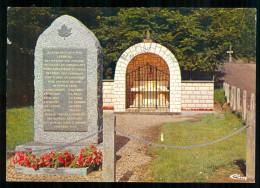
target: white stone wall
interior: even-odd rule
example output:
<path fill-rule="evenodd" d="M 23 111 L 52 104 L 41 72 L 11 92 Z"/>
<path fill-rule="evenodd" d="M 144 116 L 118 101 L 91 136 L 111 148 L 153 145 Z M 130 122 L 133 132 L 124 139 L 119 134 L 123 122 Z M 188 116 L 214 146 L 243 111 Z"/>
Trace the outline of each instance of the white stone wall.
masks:
<path fill-rule="evenodd" d="M 182 81 L 182 89 L 181 94 L 182 110 L 213 110 L 214 106 L 214 82 L 212 81 Z"/>
<path fill-rule="evenodd" d="M 114 80 L 103 80 L 103 109 L 106 110 L 112 110 L 114 107 Z"/>
<path fill-rule="evenodd" d="M 214 82 L 212 81 L 182 81 L 181 85 L 181 110 L 203 110 L 201 111 L 207 110 L 211 111 L 214 107 Z M 114 108 L 114 81 L 112 80 L 103 80 L 103 109 L 106 110 L 113 110 Z"/>
<path fill-rule="evenodd" d="M 128 65 L 133 58 L 138 55 L 144 53 L 153 53 L 158 55 L 165 60 L 169 68 L 170 76 L 170 112 L 174 112 L 181 113 L 181 77 L 179 65 L 174 55 L 165 47 L 160 44 L 154 43 L 139 43 L 134 45 L 129 48 L 122 54 L 117 63 L 115 72 L 114 85 L 114 112 L 125 112 L 125 106 L 126 100 L 125 102 L 126 94 L 125 95 L 126 87 L 126 70 Z"/>

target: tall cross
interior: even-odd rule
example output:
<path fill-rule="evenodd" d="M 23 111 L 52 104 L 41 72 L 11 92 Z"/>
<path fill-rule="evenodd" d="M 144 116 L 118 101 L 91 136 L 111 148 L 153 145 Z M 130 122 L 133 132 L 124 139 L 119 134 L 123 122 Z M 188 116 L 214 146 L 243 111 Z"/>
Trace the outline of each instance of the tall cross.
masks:
<path fill-rule="evenodd" d="M 232 45 L 230 45 L 230 50 L 226 52 L 229 53 L 229 63 L 231 63 L 232 59 L 232 55 L 231 54 L 233 53 L 232 49 Z"/>

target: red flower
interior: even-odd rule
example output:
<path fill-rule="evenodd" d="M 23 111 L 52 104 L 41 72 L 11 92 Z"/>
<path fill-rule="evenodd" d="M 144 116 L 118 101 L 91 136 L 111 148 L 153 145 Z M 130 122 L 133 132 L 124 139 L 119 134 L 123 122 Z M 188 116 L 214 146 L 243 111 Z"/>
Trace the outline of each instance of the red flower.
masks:
<path fill-rule="evenodd" d="M 86 161 L 83 165 L 83 167 L 86 167 L 87 166 L 87 162 Z"/>
<path fill-rule="evenodd" d="M 30 147 L 28 150 L 28 153 L 32 153 L 32 149 Z"/>
<path fill-rule="evenodd" d="M 45 156 L 45 160 L 48 161 L 50 161 L 51 157 L 50 159 L 50 156 Z"/>
<path fill-rule="evenodd" d="M 23 155 L 19 157 L 19 160 L 24 160 L 24 156 Z"/>
<path fill-rule="evenodd" d="M 91 149 L 95 149 L 97 148 L 93 145 L 92 144 Z"/>
<path fill-rule="evenodd" d="M 27 157 L 25 160 L 25 163 L 24 164 L 28 167 L 30 167 L 30 162 Z"/>
<path fill-rule="evenodd" d="M 91 161 L 89 160 L 90 158 L 91 157 L 87 155 L 85 159 L 87 163 Z"/>
<path fill-rule="evenodd" d="M 59 157 L 58 160 L 60 163 L 60 164 L 64 164 L 64 159 L 61 157 Z"/>
<path fill-rule="evenodd" d="M 83 163 L 81 159 L 78 159 L 77 164 L 78 165 L 82 165 Z"/>
<path fill-rule="evenodd" d="M 103 157 L 101 150 L 96 148 L 95 146 L 91 146 L 91 149 L 82 148 L 81 151 L 80 156 L 75 159 L 75 154 L 71 154 L 67 151 L 62 153 L 58 151 L 58 156 L 57 157 L 56 153 L 51 152 L 37 158 L 36 157 L 35 155 L 31 155 L 31 148 L 28 149 L 26 153 L 20 152 L 16 152 L 15 155 L 14 160 L 11 161 L 15 164 L 18 164 L 24 166 L 31 167 L 36 170 L 40 168 L 41 167 L 52 167 L 57 168 L 60 166 L 71 167 L 75 164 L 72 164 L 74 160 L 77 160 L 76 163 L 76 167 L 80 167 L 99 164 L 102 163 Z M 54 163 L 57 159 L 59 163 L 59 165 L 54 165 Z"/>
<path fill-rule="evenodd" d="M 64 156 L 68 158 L 70 155 L 67 151 L 66 153 L 65 151 Z"/>
<path fill-rule="evenodd" d="M 34 163 L 31 167 L 36 170 L 37 169 L 37 165 L 35 164 Z"/>
<path fill-rule="evenodd" d="M 84 157 L 85 156 L 81 153 L 79 156 L 79 160 L 82 160 Z"/>
<path fill-rule="evenodd" d="M 50 156 L 53 157 L 56 155 L 52 152 L 50 152 Z"/>
<path fill-rule="evenodd" d="M 94 160 L 90 157 L 88 161 L 89 162 L 94 163 Z"/>

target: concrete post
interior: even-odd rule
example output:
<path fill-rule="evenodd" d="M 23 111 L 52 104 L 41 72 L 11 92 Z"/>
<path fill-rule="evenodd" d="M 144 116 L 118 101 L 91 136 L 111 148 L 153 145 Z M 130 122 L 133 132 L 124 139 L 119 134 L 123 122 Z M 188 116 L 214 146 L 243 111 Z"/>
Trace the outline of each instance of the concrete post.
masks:
<path fill-rule="evenodd" d="M 116 155 L 115 138 L 116 134 L 115 133 L 116 117 L 114 116 L 109 116 L 105 118 L 104 117 L 103 132 L 103 163 L 102 168 L 103 178 L 103 182 L 115 182 L 116 180 Z"/>
<path fill-rule="evenodd" d="M 255 110 L 255 94 L 253 93 L 251 93 L 250 102 L 250 110 Z"/>
<path fill-rule="evenodd" d="M 247 94 L 246 90 L 243 90 L 243 96 L 242 111 L 242 120 L 246 120 L 246 116 L 247 108 L 246 110 L 247 101 L 246 103 L 247 98 Z"/>
<path fill-rule="evenodd" d="M 236 88 L 234 85 L 233 90 L 233 106 L 232 110 L 235 111 L 236 111 Z"/>
<path fill-rule="evenodd" d="M 241 109 L 240 100 L 240 88 L 237 88 L 237 110 L 239 111 Z"/>
<path fill-rule="evenodd" d="M 248 126 L 247 130 L 247 134 L 246 151 L 246 175 L 247 179 L 254 180 L 255 180 L 255 110 L 249 110 L 247 116 L 247 126 Z"/>

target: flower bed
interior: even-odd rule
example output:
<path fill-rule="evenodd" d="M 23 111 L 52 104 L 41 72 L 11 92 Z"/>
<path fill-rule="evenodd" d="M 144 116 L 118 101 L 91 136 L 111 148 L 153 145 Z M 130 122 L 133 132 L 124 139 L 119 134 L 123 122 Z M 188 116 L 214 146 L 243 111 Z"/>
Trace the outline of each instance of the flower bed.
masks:
<path fill-rule="evenodd" d="M 51 152 L 37 158 L 32 152 L 31 147 L 25 152 L 16 152 L 13 162 L 16 166 L 16 173 L 33 174 L 75 174 L 84 175 L 89 173 L 94 170 L 99 168 L 102 163 L 103 157 L 101 150 L 96 148 L 94 145 L 90 149 L 82 148 L 79 156 L 75 156 L 75 153 L 72 154 L 66 151 L 64 152 Z"/>

